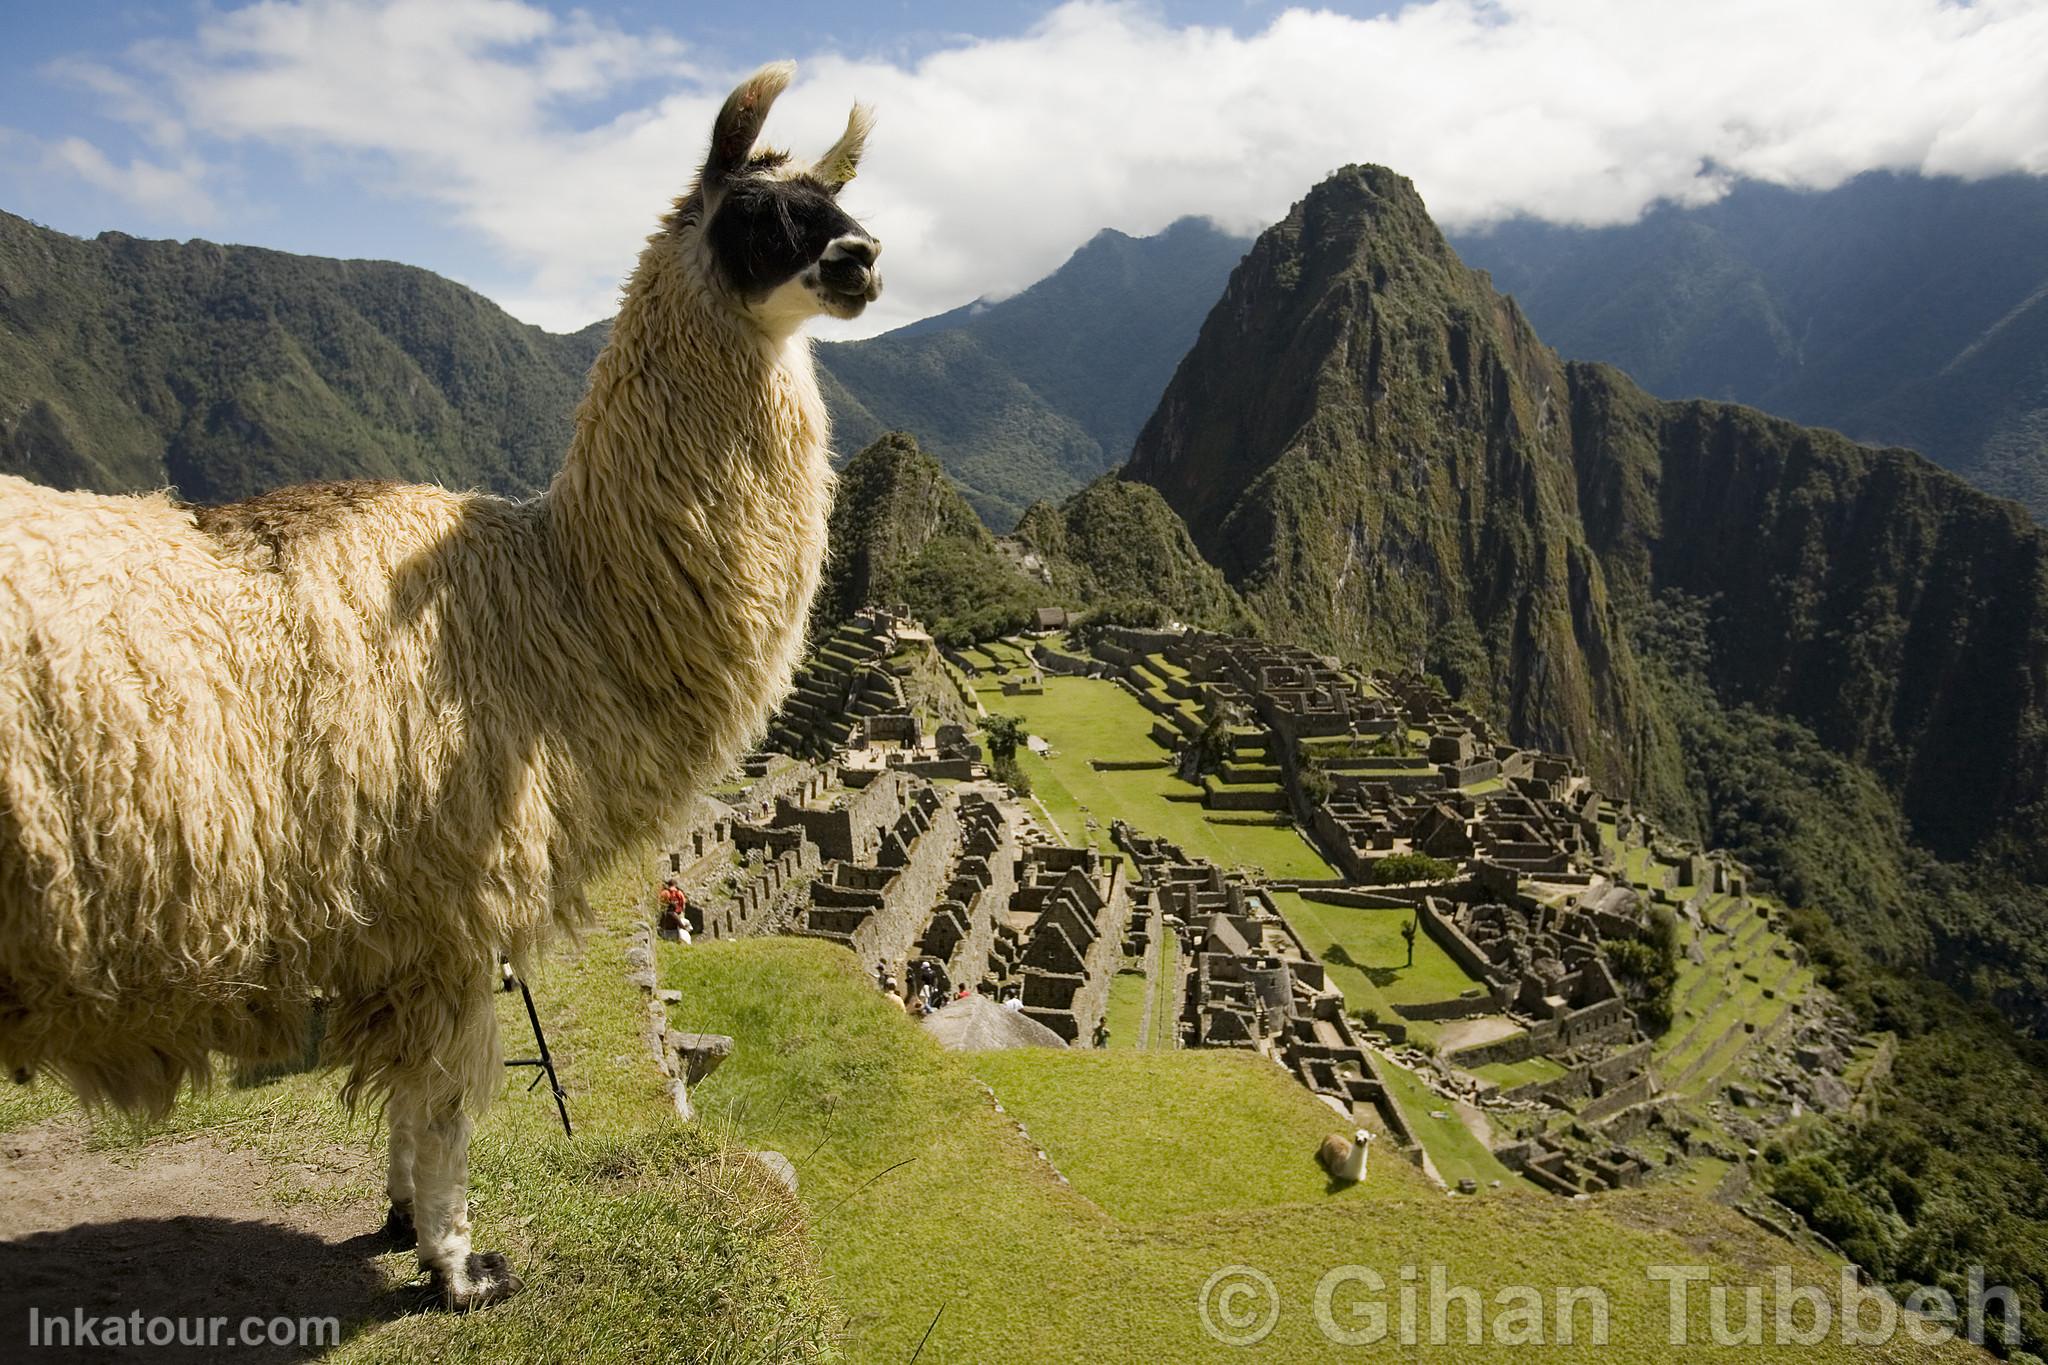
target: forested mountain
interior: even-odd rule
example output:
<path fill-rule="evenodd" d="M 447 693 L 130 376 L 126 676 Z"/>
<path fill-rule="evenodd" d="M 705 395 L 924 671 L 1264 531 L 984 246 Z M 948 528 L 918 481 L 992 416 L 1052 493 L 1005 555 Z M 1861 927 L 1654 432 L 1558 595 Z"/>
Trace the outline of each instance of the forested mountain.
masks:
<path fill-rule="evenodd" d="M 1913 447 L 1988 490 L 2023 501 L 2038 516 L 2048 516 L 2048 178 L 2011 176 L 1975 181 L 1870 172 L 1828 192 L 1801 192 L 1745 181 L 1718 202 L 1697 207 L 1656 206 L 1634 225 L 1579 230 L 1524 219 L 1454 239 L 1460 254 L 1515 297 L 1547 341 L 1570 357 L 1611 362 L 1659 396 L 1730 399 L 1872 443 Z"/>
<path fill-rule="evenodd" d="M 230 500 L 285 483 L 337 477 L 403 478 L 517 494 L 543 487 L 567 448 L 572 411 L 603 330 L 558 337 L 518 322 L 478 294 L 426 271 L 384 262 L 327 260 L 244 247 L 139 240 L 113 232 L 85 242 L 0 212 L 0 470 L 59 485 L 123 492 L 170 485 L 194 501 Z"/>
<path fill-rule="evenodd" d="M 1033 504 L 1014 536 L 999 539 L 986 529 L 940 464 L 910 434 L 890 431 L 856 454 L 842 472 L 831 520 L 829 557 L 814 616 L 821 630 L 872 603 L 905 605 L 943 640 L 965 643 L 1025 629 L 1038 607 L 1102 610 L 1123 622 L 1175 619 L 1215 629 L 1246 631 L 1256 628 L 1240 598 L 1197 551 L 1180 520 L 1152 488 L 1103 477 L 1059 505 Z"/>
<path fill-rule="evenodd" d="M 1038 606 L 1068 605 L 1071 601 L 1024 572 L 1004 553 L 937 461 L 906 433 L 889 431 L 855 455 L 843 469 L 831 516 L 826 571 L 813 612 L 820 627 L 846 618 L 869 604 L 905 605 L 943 640 L 970 640 L 1023 629 Z"/>
<path fill-rule="evenodd" d="M 1126 624 L 1177 621 L 1205 628 L 1243 634 L 1261 629 L 1254 615 L 1217 569 L 1202 557 L 1181 519 L 1152 487 L 1105 475 L 1057 506 L 1043 501 L 1028 509 L 1009 541 L 1029 569 L 1064 592 Z"/>
<path fill-rule="evenodd" d="M 1136 239 L 1107 229 L 1083 246 L 1054 274 L 1005 301 L 978 302 L 868 341 L 822 344 L 817 351 L 841 451 L 857 450 L 888 429 L 910 430 L 944 466 L 988 525 L 1005 532 L 1032 501 L 1062 498 L 1120 463 L 1247 243 L 1200 220 L 1185 218 L 1155 237 Z"/>

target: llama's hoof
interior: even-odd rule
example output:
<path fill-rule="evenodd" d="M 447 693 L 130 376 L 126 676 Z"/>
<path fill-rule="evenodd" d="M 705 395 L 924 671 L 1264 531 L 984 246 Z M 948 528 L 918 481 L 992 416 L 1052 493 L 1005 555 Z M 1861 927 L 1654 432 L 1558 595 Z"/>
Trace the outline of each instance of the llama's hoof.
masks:
<path fill-rule="evenodd" d="M 440 1292 L 444 1305 L 452 1311 L 465 1311 L 481 1308 L 510 1297 L 523 1289 L 523 1282 L 513 1273 L 505 1256 L 498 1253 L 470 1253 L 460 1272 L 451 1277 L 437 1268 L 432 1273 L 433 1286 Z"/>
<path fill-rule="evenodd" d="M 414 1248 L 417 1243 L 417 1235 L 413 1217 L 411 1204 L 394 1202 L 390 1207 L 381 1233 L 395 1250 L 406 1250 Z"/>

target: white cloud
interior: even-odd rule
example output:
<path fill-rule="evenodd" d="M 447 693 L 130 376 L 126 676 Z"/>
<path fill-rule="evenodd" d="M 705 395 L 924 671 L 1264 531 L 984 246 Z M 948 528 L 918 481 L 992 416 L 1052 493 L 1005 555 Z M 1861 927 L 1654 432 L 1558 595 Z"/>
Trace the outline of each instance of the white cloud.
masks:
<path fill-rule="evenodd" d="M 161 163 L 138 157 L 119 164 L 85 139 L 70 137 L 39 145 L 46 163 L 58 166 L 97 188 L 102 189 L 154 213 L 162 213 L 184 222 L 202 226 L 217 220 L 217 206 L 203 186 L 205 167 L 195 160 L 187 159 Z"/>
<path fill-rule="evenodd" d="M 1657 198 L 1711 199 L 1736 175 L 1822 188 L 1874 167 L 1969 175 L 2048 170 L 2048 8 L 2028 0 L 1723 0 L 1710 4 L 1625 0 L 1431 0 L 1372 21 L 1292 9 L 1255 34 L 1171 27 L 1149 8 L 1075 0 L 1020 38 L 961 42 L 910 64 L 795 52 L 803 68 L 768 126 L 771 139 L 805 153 L 829 143 L 853 98 L 876 104 L 882 120 L 847 203 L 884 240 L 889 292 L 867 320 L 868 331 L 1031 283 L 1102 226 L 1143 234 L 1192 213 L 1249 233 L 1276 219 L 1313 182 L 1346 161 L 1379 161 L 1411 176 L 1446 226 L 1472 226 L 1520 212 L 1576 224 L 1627 221 Z M 128 63 L 166 83 L 176 125 L 213 139 L 285 145 L 314 160 L 337 153 L 379 190 L 418 198 L 480 237 L 522 282 L 503 297 L 523 317 L 561 329 L 602 317 L 658 209 L 686 184 L 732 70 L 702 69 L 676 39 L 558 18 L 515 0 L 271 0 L 208 19 L 193 43 L 138 50 Z M 644 105 L 594 119 L 589 102 L 649 87 Z M 81 151 L 80 174 L 112 174 Z"/>

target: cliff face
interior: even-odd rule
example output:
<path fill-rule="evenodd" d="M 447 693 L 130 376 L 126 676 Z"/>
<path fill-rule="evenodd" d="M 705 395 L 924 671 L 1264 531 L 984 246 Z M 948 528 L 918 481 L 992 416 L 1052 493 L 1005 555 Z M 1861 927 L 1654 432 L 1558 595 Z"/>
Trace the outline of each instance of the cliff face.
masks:
<path fill-rule="evenodd" d="M 1646 741 L 1632 662 L 1600 562 L 1586 543 L 1579 513 L 1565 372 L 1510 302 L 1457 260 L 1407 181 L 1380 168 L 1348 168 L 1319 186 L 1253 246 L 1140 437 L 1125 476 L 1155 485 L 1188 522 L 1197 543 L 1277 629 L 1321 647 L 1429 668 L 1493 707 L 1519 737 L 1582 755 L 1605 780 L 1627 786 L 1631 750 Z"/>
<path fill-rule="evenodd" d="M 2042 718 L 2048 687 L 2048 580 L 2042 532 L 2018 506 L 1985 496 L 1911 452 L 1862 448 L 1831 432 L 1809 429 L 1728 404 L 1655 401 L 1606 366 L 1569 366 L 1574 439 L 1588 536 L 1624 601 L 1675 590 L 1707 601 L 1713 687 L 1724 701 L 1796 718 L 1833 751 L 1874 770 L 1897 795 L 1917 837 L 1944 855 L 1965 852 L 2009 813 L 2041 798 L 2048 761 Z"/>
<path fill-rule="evenodd" d="M 1518 738 L 1571 751 L 1614 787 L 1652 799 L 1684 783 L 1683 740 L 1649 700 L 1625 624 L 1667 592 L 1707 602 L 1712 687 L 1724 701 L 1798 719 L 1832 749 L 1884 777 L 1921 840 L 1945 855 L 1969 851 L 2011 811 L 2041 798 L 2048 765 L 2048 582 L 2042 534 L 2018 507 L 1983 495 L 1910 452 L 1871 449 L 1729 404 L 1657 401 L 1611 368 L 1561 363 L 1485 276 L 1460 264 L 1406 180 L 1380 169 L 1349 167 L 1318 187 L 1254 244 L 1140 438 L 1125 476 L 1153 484 L 1184 517 L 1199 546 L 1279 633 L 1374 660 L 1422 665 L 1496 709 Z"/>

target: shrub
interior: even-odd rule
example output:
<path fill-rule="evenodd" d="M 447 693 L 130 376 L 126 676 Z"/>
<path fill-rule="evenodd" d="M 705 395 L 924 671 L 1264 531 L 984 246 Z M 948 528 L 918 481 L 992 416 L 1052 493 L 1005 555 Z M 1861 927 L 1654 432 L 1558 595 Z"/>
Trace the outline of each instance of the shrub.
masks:
<path fill-rule="evenodd" d="M 1299 771 L 1299 784 L 1304 799 L 1312 809 L 1319 808 L 1330 800 L 1334 792 L 1334 783 L 1327 770 L 1319 759 L 1311 755 L 1302 764 Z"/>
<path fill-rule="evenodd" d="M 1381 885 L 1448 880 L 1457 875 L 1458 869 L 1454 863 L 1417 853 L 1393 854 L 1373 862 L 1368 869 L 1368 879 L 1371 883 Z"/>
<path fill-rule="evenodd" d="M 1013 751 L 1010 756 L 994 760 L 991 766 L 994 776 L 1009 787 L 1020 797 L 1029 797 L 1032 792 L 1032 785 L 1028 774 L 1016 759 Z"/>

